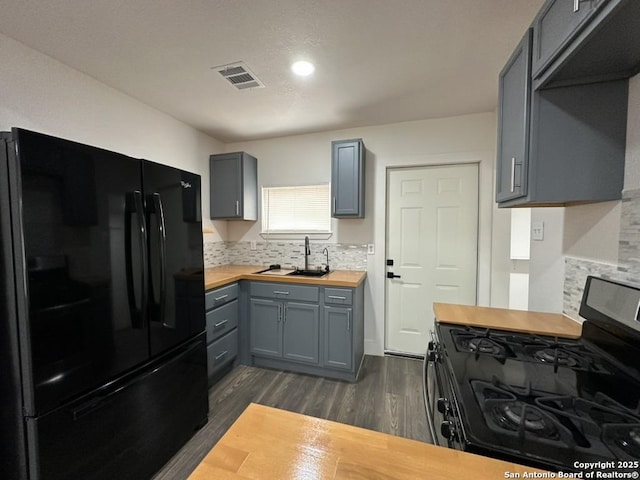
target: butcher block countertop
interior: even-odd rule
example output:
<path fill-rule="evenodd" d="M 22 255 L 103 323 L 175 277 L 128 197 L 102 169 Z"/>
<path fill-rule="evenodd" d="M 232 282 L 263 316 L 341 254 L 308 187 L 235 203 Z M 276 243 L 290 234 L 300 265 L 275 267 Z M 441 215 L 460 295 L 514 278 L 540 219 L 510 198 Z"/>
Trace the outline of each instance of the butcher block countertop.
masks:
<path fill-rule="evenodd" d="M 291 276 L 272 274 L 259 274 L 255 273 L 266 269 L 268 267 L 262 266 L 226 265 L 205 269 L 205 289 L 208 290 L 229 284 L 243 279 L 250 280 L 316 285 L 323 286 L 339 286 L 355 288 L 366 279 L 366 271 L 336 270 L 320 278 L 313 277 Z"/>
<path fill-rule="evenodd" d="M 583 325 L 562 314 L 557 314 L 486 307 L 470 306 L 454 304 L 434 303 L 433 307 L 436 318 L 438 322 L 507 330 L 519 332 L 563 337 L 568 338 L 580 338 Z"/>
<path fill-rule="evenodd" d="M 432 478 L 441 480 L 478 479 L 507 479 L 507 473 L 522 474 L 543 471 L 535 469 L 356 427 L 251 403 L 190 476 L 189 480 L 233 479 L 238 480 L 271 480 L 294 479 L 306 480 L 343 479 L 404 479 L 411 480 Z"/>

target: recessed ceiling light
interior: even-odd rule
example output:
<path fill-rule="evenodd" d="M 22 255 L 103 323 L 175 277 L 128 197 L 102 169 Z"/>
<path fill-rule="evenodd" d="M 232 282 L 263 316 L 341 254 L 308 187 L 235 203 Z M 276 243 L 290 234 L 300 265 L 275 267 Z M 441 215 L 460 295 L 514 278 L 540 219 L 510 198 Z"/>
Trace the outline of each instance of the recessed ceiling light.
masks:
<path fill-rule="evenodd" d="M 315 66 L 311 63 L 307 61 L 297 61 L 291 65 L 291 69 L 296 75 L 303 76 L 308 76 L 312 74 L 315 70 Z"/>

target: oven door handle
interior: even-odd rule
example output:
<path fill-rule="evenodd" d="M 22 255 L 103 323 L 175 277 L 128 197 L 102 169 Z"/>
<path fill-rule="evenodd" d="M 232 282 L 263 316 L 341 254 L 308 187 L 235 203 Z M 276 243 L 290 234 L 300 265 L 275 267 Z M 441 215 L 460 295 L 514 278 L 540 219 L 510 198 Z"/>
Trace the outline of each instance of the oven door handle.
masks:
<path fill-rule="evenodd" d="M 429 363 L 435 362 L 436 360 L 435 352 L 431 351 L 435 344 L 435 342 L 431 341 L 427 349 L 424 360 L 423 369 L 424 367 L 423 384 L 423 396 L 425 407 L 426 415 L 432 440 L 435 445 L 439 445 L 438 444 L 434 423 L 434 420 L 430 411 L 428 394 L 429 372 Z"/>

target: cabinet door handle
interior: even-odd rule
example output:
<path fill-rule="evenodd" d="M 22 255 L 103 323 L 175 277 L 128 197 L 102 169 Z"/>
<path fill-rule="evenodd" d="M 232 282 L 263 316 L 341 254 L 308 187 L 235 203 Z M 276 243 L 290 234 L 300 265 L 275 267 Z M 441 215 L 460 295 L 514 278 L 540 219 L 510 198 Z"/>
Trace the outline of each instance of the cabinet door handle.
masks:
<path fill-rule="evenodd" d="M 227 355 L 228 351 L 225 351 L 217 355 L 214 359 L 214 361 L 217 361 L 226 355 Z"/>
<path fill-rule="evenodd" d="M 219 297 L 215 297 L 214 300 L 216 302 L 223 300 L 228 297 L 228 294 L 224 294 L 226 295 L 223 295 Z"/>
<path fill-rule="evenodd" d="M 511 193 L 513 193 L 515 188 L 515 166 L 516 158 L 512 156 L 511 161 L 511 180 L 510 189 Z"/>
<path fill-rule="evenodd" d="M 328 298 L 332 299 L 345 300 L 346 300 L 346 298 L 345 296 L 329 295 L 328 294 Z"/>
<path fill-rule="evenodd" d="M 289 295 L 289 292 L 285 291 L 273 291 L 274 294 L 287 295 Z"/>
<path fill-rule="evenodd" d="M 280 304 L 278 307 L 278 312 L 277 323 L 281 323 L 280 322 L 282 318 L 282 307 Z"/>
<path fill-rule="evenodd" d="M 351 330 L 351 313 L 349 310 L 347 313 L 347 332 L 350 332 Z"/>
<path fill-rule="evenodd" d="M 287 313 L 287 307 L 285 304 L 283 307 L 283 323 L 287 322 L 286 321 Z"/>
<path fill-rule="evenodd" d="M 239 200 L 236 200 L 235 205 L 235 211 L 237 217 L 239 214 Z"/>
<path fill-rule="evenodd" d="M 214 329 L 216 329 L 222 326 L 228 322 L 228 319 L 226 319 L 214 324 Z"/>
<path fill-rule="evenodd" d="M 575 13 L 579 11 L 580 7 L 580 2 L 583 0 L 574 0 L 573 5 L 573 12 Z"/>
<path fill-rule="evenodd" d="M 334 195 L 333 200 L 333 212 L 335 215 L 336 211 L 336 198 Z"/>

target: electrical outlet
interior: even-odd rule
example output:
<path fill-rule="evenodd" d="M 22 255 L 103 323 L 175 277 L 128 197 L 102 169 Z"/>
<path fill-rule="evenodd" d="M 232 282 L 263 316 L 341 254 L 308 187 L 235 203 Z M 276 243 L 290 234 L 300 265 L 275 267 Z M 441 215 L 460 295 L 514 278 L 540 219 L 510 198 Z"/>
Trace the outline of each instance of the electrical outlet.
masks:
<path fill-rule="evenodd" d="M 252 250 L 256 250 L 257 246 L 255 239 L 254 241 L 253 239 L 250 243 L 250 249 Z"/>
<path fill-rule="evenodd" d="M 544 222 L 542 221 L 534 221 L 531 225 L 531 234 L 532 240 L 539 241 L 543 241 L 544 239 Z"/>
<path fill-rule="evenodd" d="M 367 247 L 367 254 L 370 255 L 374 255 L 375 253 L 374 244 L 368 244 Z"/>

